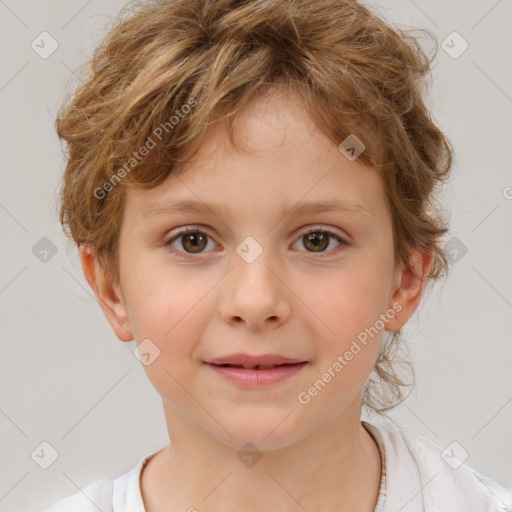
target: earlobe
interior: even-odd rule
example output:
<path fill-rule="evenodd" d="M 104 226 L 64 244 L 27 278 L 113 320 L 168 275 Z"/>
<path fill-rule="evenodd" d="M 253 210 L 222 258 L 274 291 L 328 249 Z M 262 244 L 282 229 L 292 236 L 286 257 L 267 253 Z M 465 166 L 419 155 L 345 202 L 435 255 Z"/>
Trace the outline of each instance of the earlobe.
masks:
<path fill-rule="evenodd" d="M 392 308 L 398 313 L 386 324 L 386 330 L 390 332 L 396 331 L 403 327 L 416 310 L 421 300 L 433 262 L 433 258 L 432 251 L 424 249 L 418 248 L 411 250 L 411 256 L 412 270 L 408 269 L 405 265 L 401 265 L 394 284 L 394 288 L 390 302 L 390 308 L 393 304 L 400 303 L 400 308 L 396 307 Z"/>
<path fill-rule="evenodd" d="M 111 278 L 108 276 L 95 256 L 93 250 L 85 245 L 80 248 L 80 258 L 85 278 L 94 292 L 98 302 L 107 320 L 118 338 L 122 341 L 130 341 L 134 339 L 130 324 L 124 299 L 119 289 L 113 285 Z"/>

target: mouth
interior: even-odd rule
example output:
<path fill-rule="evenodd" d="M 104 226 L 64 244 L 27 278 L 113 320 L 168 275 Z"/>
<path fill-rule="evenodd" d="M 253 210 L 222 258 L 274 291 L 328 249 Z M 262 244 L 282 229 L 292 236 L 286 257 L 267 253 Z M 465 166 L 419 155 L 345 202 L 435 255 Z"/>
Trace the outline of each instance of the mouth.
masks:
<path fill-rule="evenodd" d="M 236 353 L 212 359 L 206 362 L 213 365 L 227 367 L 231 366 L 236 367 L 252 369 L 268 369 L 281 366 L 307 362 L 307 361 L 295 358 L 291 358 L 277 354 L 271 354 L 253 355 L 241 353 Z"/>
<path fill-rule="evenodd" d="M 275 368 L 286 366 L 291 366 L 297 364 L 302 364 L 300 363 L 295 363 L 291 364 L 287 363 L 282 364 L 260 365 L 253 365 L 231 364 L 226 363 L 222 364 L 217 364 L 209 363 L 215 366 L 224 367 L 241 368 L 245 369 L 268 370 Z"/>
<path fill-rule="evenodd" d="M 214 373 L 225 381 L 244 389 L 267 388 L 289 379 L 301 372 L 304 367 L 308 365 L 308 361 L 285 358 L 281 356 L 269 355 L 256 358 L 249 356 L 245 356 L 239 355 L 230 356 L 231 361 L 219 359 L 205 362 L 206 366 L 212 369 Z M 269 362 L 273 358 L 274 362 Z"/>

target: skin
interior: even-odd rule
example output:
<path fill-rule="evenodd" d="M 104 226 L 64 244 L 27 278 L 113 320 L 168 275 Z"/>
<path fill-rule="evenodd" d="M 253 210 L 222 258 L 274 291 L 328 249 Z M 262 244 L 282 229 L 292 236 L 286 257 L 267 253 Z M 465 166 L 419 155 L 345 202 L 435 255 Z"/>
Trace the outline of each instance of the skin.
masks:
<path fill-rule="evenodd" d="M 120 283 L 112 284 L 88 247 L 81 249 L 83 271 L 116 335 L 123 341 L 150 339 L 160 349 L 160 356 L 143 369 L 161 397 L 171 442 L 148 461 L 140 481 L 146 511 L 183 510 L 220 511 L 240 509 L 246 511 L 374 511 L 382 465 L 376 443 L 360 422 L 362 389 L 376 361 L 384 328 L 305 406 L 297 400 L 298 393 L 309 389 L 365 329 L 371 326 L 397 302 L 402 308 L 385 326 L 391 333 L 404 325 L 419 305 L 426 281 L 394 262 L 391 216 L 380 177 L 375 170 L 347 158 L 315 125 L 296 96 L 260 95 L 246 106 L 236 125 L 236 139 L 252 148 L 249 154 L 230 145 L 222 121 L 211 127 L 196 157 L 163 184 L 150 190 L 128 190 L 120 235 Z M 294 377 L 265 389 L 241 389 L 220 377 L 202 361 L 237 352 L 256 354 L 274 353 L 309 361 Z M 183 199 L 219 204 L 231 211 L 220 214 L 170 213 L 144 218 L 144 214 L 156 205 Z M 339 211 L 298 215 L 288 211 L 304 202 L 337 199 L 361 203 L 368 211 L 367 216 Z M 195 255 L 182 236 L 173 240 L 174 254 L 165 245 L 182 226 L 190 226 L 209 236 Z M 235 250 L 250 235 L 264 250 L 256 260 L 248 264 Z M 316 250 L 304 237 L 310 227 L 333 232 L 329 245 Z M 236 454 L 248 441 L 254 444 L 263 456 L 251 468 L 242 464 Z M 417 275 L 426 276 L 433 261 L 428 253 L 412 252 Z M 337 236 L 348 242 L 341 246 Z"/>

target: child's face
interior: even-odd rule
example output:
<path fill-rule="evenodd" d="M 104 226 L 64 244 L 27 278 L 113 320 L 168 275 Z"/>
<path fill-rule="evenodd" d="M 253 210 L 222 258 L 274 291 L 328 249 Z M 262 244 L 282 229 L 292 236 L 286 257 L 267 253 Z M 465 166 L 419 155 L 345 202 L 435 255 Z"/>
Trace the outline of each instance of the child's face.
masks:
<path fill-rule="evenodd" d="M 163 399 L 169 430 L 193 423 L 201 432 L 238 448 L 250 441 L 263 450 L 286 447 L 330 425 L 333 429 L 359 417 L 362 388 L 376 360 L 384 329 L 378 319 L 387 314 L 387 330 L 397 330 L 410 316 L 418 304 L 417 285 L 403 269 L 394 267 L 392 221 L 379 175 L 373 170 L 347 158 L 314 125 L 296 97 L 253 101 L 235 125 L 239 139 L 258 151 L 250 156 L 231 147 L 221 124 L 212 129 L 196 157 L 179 175 L 171 176 L 163 185 L 147 190 L 128 191 L 120 237 L 120 300 L 112 303 L 110 322 L 120 339 L 151 340 L 161 353 L 144 371 Z M 237 353 L 253 355 L 276 354 L 308 363 L 295 373 L 278 383 L 244 388 L 215 371 L 207 361 Z M 217 205 L 220 214 L 170 211 L 170 205 L 183 201 Z M 326 201 L 339 201 L 347 208 L 298 214 L 289 210 Z M 182 236 L 165 245 L 184 226 L 200 233 L 194 238 Z M 366 336 L 366 345 L 358 341 L 359 352 L 353 344 L 364 331 L 378 326 L 380 333 Z M 331 368 L 318 393 L 308 391 Z M 339 356 L 343 358 L 342 371 L 333 369 Z M 316 239 L 304 236 L 311 230 L 319 233 Z M 322 240 L 321 232 L 333 233 Z M 396 314 L 398 300 L 402 311 Z M 353 358 L 343 356 L 349 350 Z"/>

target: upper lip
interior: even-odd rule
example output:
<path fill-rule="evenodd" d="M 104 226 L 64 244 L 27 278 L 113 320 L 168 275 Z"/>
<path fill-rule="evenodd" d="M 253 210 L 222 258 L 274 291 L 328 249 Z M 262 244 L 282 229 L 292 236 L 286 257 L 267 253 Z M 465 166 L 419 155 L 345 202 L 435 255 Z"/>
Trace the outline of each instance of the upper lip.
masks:
<path fill-rule="evenodd" d="M 256 356 L 240 353 L 223 356 L 206 361 L 208 364 L 220 365 L 224 364 L 250 366 L 265 365 L 271 365 L 292 364 L 306 362 L 305 360 L 290 358 L 276 354 L 265 354 Z"/>

